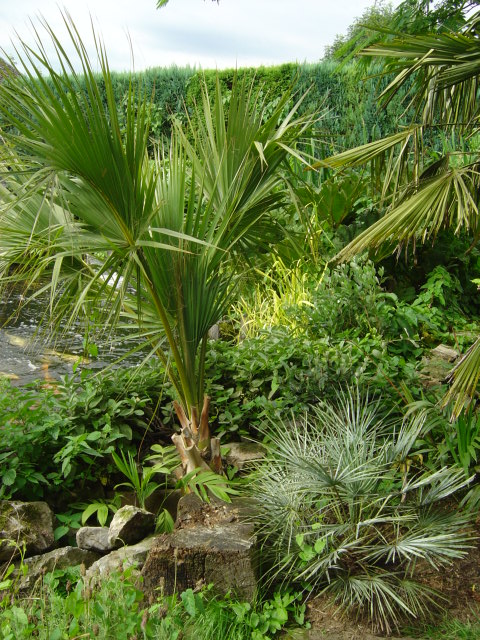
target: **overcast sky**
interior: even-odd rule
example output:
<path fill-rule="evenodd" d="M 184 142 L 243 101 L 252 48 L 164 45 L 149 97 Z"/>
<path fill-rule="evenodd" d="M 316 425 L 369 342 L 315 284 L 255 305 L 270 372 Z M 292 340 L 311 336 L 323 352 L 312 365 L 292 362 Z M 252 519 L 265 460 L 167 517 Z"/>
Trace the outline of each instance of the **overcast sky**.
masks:
<path fill-rule="evenodd" d="M 187 65 L 204 68 L 217 68 L 279 64 L 283 62 L 316 62 L 322 57 L 325 46 L 332 43 L 336 34 L 345 33 L 348 27 L 375 0 L 220 0 L 219 4 L 210 0 L 173 0 L 164 8 L 156 10 L 156 0 L 37 0 L 0 0 L 0 47 L 12 55 L 11 39 L 16 40 L 15 30 L 31 44 L 34 40 L 29 19 L 38 25 L 37 18 L 41 13 L 57 33 L 61 33 L 60 6 L 68 9 L 85 41 L 91 32 L 90 15 L 98 32 L 104 37 L 111 69 L 122 71 L 132 69 L 132 59 L 129 42 L 130 36 L 134 55 L 134 69 L 139 70 L 154 66 Z"/>

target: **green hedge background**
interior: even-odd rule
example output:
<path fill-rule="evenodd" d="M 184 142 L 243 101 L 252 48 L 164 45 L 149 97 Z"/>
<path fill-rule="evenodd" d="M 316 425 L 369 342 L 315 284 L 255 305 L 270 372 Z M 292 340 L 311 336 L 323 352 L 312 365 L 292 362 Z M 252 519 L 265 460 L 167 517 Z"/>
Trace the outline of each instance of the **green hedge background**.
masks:
<path fill-rule="evenodd" d="M 277 66 L 220 70 L 197 70 L 187 67 L 154 68 L 132 74 L 126 73 L 113 73 L 115 95 L 120 109 L 125 104 L 130 80 L 147 94 L 153 96 L 152 131 L 155 136 L 169 135 L 173 116 L 184 117 L 185 109 L 189 114 L 193 113 L 195 103 L 201 99 L 201 87 L 203 82 L 213 91 L 217 74 L 223 87 L 230 87 L 236 71 L 239 77 L 255 81 L 267 98 L 267 102 L 273 106 L 292 85 L 300 93 L 311 89 L 301 109 L 321 108 L 327 111 L 319 123 L 320 138 L 335 152 L 374 140 L 398 130 L 398 126 L 405 121 L 404 107 L 402 103 L 403 95 L 397 96 L 385 109 L 378 106 L 377 97 L 387 83 L 387 78 L 378 74 L 380 68 L 370 67 L 367 78 L 365 68 L 354 62 L 344 66 L 328 59 L 315 64 L 290 63 Z M 102 90 L 102 82 L 99 76 L 99 85 Z"/>

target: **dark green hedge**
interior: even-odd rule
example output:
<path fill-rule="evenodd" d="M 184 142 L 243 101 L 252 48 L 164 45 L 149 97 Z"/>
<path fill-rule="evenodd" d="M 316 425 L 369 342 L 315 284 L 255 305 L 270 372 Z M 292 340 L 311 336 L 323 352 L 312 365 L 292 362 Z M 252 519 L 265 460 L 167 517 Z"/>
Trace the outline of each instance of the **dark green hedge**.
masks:
<path fill-rule="evenodd" d="M 183 118 L 186 110 L 190 115 L 194 113 L 195 104 L 201 103 L 201 88 L 204 83 L 213 95 L 217 74 L 223 89 L 230 89 L 235 72 L 241 78 L 253 81 L 263 94 L 272 109 L 283 95 L 293 87 L 295 94 L 300 95 L 309 89 L 308 95 L 302 105 L 302 110 L 322 110 L 322 117 L 319 121 L 317 134 L 329 147 L 328 152 L 337 151 L 362 144 L 394 132 L 405 120 L 402 96 L 393 99 L 385 109 L 378 106 L 377 97 L 388 80 L 384 77 L 374 77 L 379 70 L 370 68 L 371 78 L 364 78 L 365 70 L 355 62 L 342 66 L 332 60 L 325 60 L 315 64 L 290 63 L 277 66 L 220 70 L 198 70 L 188 67 L 153 68 L 132 74 L 112 72 L 114 92 L 121 114 L 126 103 L 130 80 L 141 89 L 142 95 L 153 96 L 152 119 L 152 132 L 155 137 L 170 136 L 172 116 Z M 97 83 L 105 96 L 103 80 L 99 74 Z M 79 90 L 83 89 L 83 80 L 80 76 L 78 80 Z"/>
<path fill-rule="evenodd" d="M 396 131 L 404 119 L 404 109 L 400 98 L 391 102 L 386 109 L 379 108 L 376 99 L 387 79 L 364 78 L 364 70 L 354 63 L 341 67 L 333 61 L 324 61 L 314 64 L 302 64 L 292 63 L 269 67 L 243 68 L 237 70 L 239 77 L 254 81 L 273 105 L 287 91 L 292 87 L 300 94 L 310 88 L 309 94 L 303 105 L 302 109 L 317 109 L 322 107 L 327 111 L 319 123 L 320 133 L 328 144 L 332 144 L 337 150 L 358 145 Z M 133 75 L 134 82 L 140 82 L 147 94 L 154 96 L 155 106 L 153 117 L 154 134 L 169 134 L 172 114 L 182 116 L 186 107 L 189 113 L 193 112 L 195 103 L 200 103 L 202 83 L 205 83 L 209 90 L 213 91 L 217 75 L 223 88 L 230 89 L 235 69 L 197 71 L 190 68 L 171 67 L 167 68 L 153 68 Z M 113 73 L 115 94 L 121 106 L 127 91 L 130 75 L 126 73 Z"/>

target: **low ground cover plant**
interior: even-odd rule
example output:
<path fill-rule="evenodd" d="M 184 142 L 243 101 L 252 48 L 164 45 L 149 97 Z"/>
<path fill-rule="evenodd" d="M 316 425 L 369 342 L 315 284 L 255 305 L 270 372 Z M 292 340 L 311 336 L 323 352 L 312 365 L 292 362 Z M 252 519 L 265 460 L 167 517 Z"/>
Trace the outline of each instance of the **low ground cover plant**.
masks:
<path fill-rule="evenodd" d="M 155 601 L 147 602 L 141 589 L 141 579 L 133 567 L 111 573 L 97 588 L 88 587 L 81 575 L 81 568 L 58 570 L 43 576 L 32 597 L 26 599 L 6 597 L 0 603 L 0 633 L 3 640 L 17 640 L 34 637 L 44 640 L 59 640 L 76 637 L 95 637 L 107 640 L 130 640 L 135 637 L 156 640 L 198 639 L 203 640 L 272 640 L 289 624 L 305 627 L 305 605 L 301 602 L 299 594 L 286 589 L 276 591 L 272 596 L 257 600 L 253 603 L 241 601 L 228 594 L 224 597 L 215 596 L 211 585 L 200 591 L 189 590 L 167 597 L 160 593 Z"/>
<path fill-rule="evenodd" d="M 472 613 L 471 620 L 466 622 L 456 619 L 445 619 L 441 624 L 434 626 L 428 626 L 421 630 L 409 629 L 408 632 L 410 632 L 416 637 L 426 640 L 477 640 L 480 636 L 480 620 L 477 614 Z"/>

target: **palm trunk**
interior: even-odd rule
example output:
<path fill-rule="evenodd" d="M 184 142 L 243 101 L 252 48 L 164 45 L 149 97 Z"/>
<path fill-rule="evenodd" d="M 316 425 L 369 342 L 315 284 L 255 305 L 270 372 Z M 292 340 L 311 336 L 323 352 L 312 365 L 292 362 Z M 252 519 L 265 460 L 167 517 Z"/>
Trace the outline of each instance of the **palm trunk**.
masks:
<path fill-rule="evenodd" d="M 188 418 L 183 408 L 177 401 L 172 402 L 181 427 L 180 433 L 172 435 L 172 440 L 179 454 L 181 461 L 184 475 L 198 468 L 212 470 L 218 473 L 222 472 L 222 463 L 219 438 L 211 437 L 208 418 L 210 402 L 210 397 L 205 394 L 202 409 L 199 419 L 197 407 L 191 407 L 191 419 Z"/>

